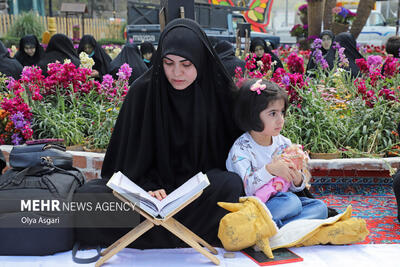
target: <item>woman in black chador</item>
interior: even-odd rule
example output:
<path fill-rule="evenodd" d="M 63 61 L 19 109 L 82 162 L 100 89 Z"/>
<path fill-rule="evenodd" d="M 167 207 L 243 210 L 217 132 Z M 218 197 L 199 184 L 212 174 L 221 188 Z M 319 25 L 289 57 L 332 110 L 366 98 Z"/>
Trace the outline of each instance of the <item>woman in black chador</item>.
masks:
<path fill-rule="evenodd" d="M 143 60 L 148 68 L 149 68 L 152 66 L 151 59 L 155 51 L 155 49 L 152 43 L 146 41 L 140 44 L 140 51 L 143 58 Z"/>
<path fill-rule="evenodd" d="M 44 50 L 42 46 L 40 44 L 36 36 L 34 35 L 26 35 L 20 39 L 19 46 L 19 51 L 15 54 L 14 58 L 18 60 L 23 66 L 28 66 L 37 65 L 44 55 Z"/>
<path fill-rule="evenodd" d="M 343 68 L 351 72 L 351 76 L 354 78 L 360 74 L 360 68 L 355 64 L 356 59 L 364 58 L 358 51 L 356 41 L 354 37 L 351 33 L 346 32 L 342 32 L 335 37 L 334 42 L 338 42 L 340 46 L 345 48 L 344 50 L 344 54 L 349 62 L 349 66 Z M 331 71 L 334 66 L 335 55 L 337 52 L 333 45 L 328 52 L 325 57 L 329 65 Z"/>
<path fill-rule="evenodd" d="M 8 77 L 12 77 L 17 80 L 18 79 L 19 79 L 22 72 L 23 66 L 15 59 L 10 57 L 9 53 L 7 49 L 1 41 L 0 42 L 0 72 Z"/>
<path fill-rule="evenodd" d="M 50 63 L 54 63 L 57 61 L 60 63 L 64 63 L 65 60 L 68 59 L 78 68 L 80 64 L 80 61 L 72 42 L 66 35 L 62 34 L 56 34 L 51 37 L 48 46 L 45 52 L 45 56 L 40 60 L 38 64 L 41 68 L 44 75 L 47 76 L 47 65 Z"/>
<path fill-rule="evenodd" d="M 321 50 L 323 56 L 325 57 L 332 45 L 334 39 L 334 35 L 332 31 L 328 30 L 325 30 L 320 33 L 319 37 L 322 41 L 320 50 Z M 306 70 L 306 74 L 309 70 L 313 70 L 317 69 L 317 65 L 315 61 L 314 57 L 311 53 L 307 66 Z"/>
<path fill-rule="evenodd" d="M 223 64 L 227 70 L 229 75 L 232 77 L 236 76 L 235 75 L 235 68 L 240 67 L 244 73 L 245 69 L 245 66 L 246 62 L 242 60 L 235 56 L 235 51 L 233 46 L 230 42 L 226 41 L 220 41 L 215 45 L 215 49 Z"/>
<path fill-rule="evenodd" d="M 228 212 L 216 205 L 218 201 L 237 202 L 243 191 L 242 179 L 236 174 L 225 170 L 225 160 L 230 147 L 234 140 L 241 134 L 232 119 L 232 109 L 235 87 L 204 32 L 195 21 L 187 19 L 177 19 L 170 22 L 161 34 L 157 51 L 153 57 L 153 67 L 132 84 L 120 111 L 103 163 L 102 174 L 103 180 L 108 180 L 115 172 L 120 171 L 153 196 L 162 199 L 200 171 L 207 174 L 210 184 L 204 191 L 201 196 L 173 217 L 212 245 L 219 244 L 217 233 L 220 219 Z M 188 246 L 162 227 L 155 227 L 132 243 L 132 247 L 145 248 L 180 247 Z M 98 239 L 111 241 L 121 237 L 116 228 L 106 232 L 100 228 Z"/>
<path fill-rule="evenodd" d="M 265 41 L 265 40 L 259 37 L 255 37 L 255 38 L 251 40 L 250 48 L 250 52 L 256 54 L 256 61 L 260 61 L 265 52 L 271 55 L 271 62 L 277 62 L 274 66 L 274 71 L 279 68 L 283 68 L 283 65 L 281 61 L 272 51 Z"/>
<path fill-rule="evenodd" d="M 120 52 L 115 59 L 111 61 L 109 72 L 116 80 L 118 78 L 117 73 L 119 69 L 123 64 L 127 63 L 132 68 L 132 72 L 129 81 L 129 85 L 149 69 L 147 67 L 142 59 L 138 48 L 135 44 L 127 43 Z"/>
<path fill-rule="evenodd" d="M 89 57 L 93 59 L 95 63 L 92 69 L 92 77 L 99 79 L 101 79 L 103 75 L 107 74 L 110 67 L 111 58 L 101 46 L 100 46 L 92 35 L 84 35 L 81 40 L 79 44 L 78 51 L 78 56 L 81 52 L 85 52 Z"/>

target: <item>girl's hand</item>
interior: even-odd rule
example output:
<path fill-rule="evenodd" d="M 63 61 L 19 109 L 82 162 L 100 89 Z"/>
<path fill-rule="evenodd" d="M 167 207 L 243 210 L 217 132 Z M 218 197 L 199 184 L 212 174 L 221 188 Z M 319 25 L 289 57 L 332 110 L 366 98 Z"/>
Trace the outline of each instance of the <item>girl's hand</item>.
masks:
<path fill-rule="evenodd" d="M 297 170 L 294 170 L 295 174 L 295 178 L 293 180 L 293 184 L 297 187 L 301 185 L 303 181 L 303 177 L 301 172 Z"/>
<path fill-rule="evenodd" d="M 285 159 L 278 159 L 280 160 L 275 160 L 269 164 L 265 165 L 266 170 L 272 175 L 277 176 L 279 176 L 283 178 L 289 182 L 292 182 L 296 177 L 296 172 L 295 166 L 292 162 L 284 160 Z"/>
<path fill-rule="evenodd" d="M 148 191 L 148 192 L 151 196 L 156 198 L 161 201 L 163 199 L 167 196 L 167 195 L 164 189 L 160 189 L 158 190 L 152 191 Z"/>

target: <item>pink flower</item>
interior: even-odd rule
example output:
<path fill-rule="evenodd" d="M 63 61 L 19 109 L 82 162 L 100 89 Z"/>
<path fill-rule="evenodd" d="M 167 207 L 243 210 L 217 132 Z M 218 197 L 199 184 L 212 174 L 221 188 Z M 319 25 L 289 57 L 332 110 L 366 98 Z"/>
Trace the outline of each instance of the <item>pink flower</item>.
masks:
<path fill-rule="evenodd" d="M 304 72 L 304 62 L 303 58 L 299 56 L 295 53 L 291 53 L 287 59 L 286 58 L 286 62 L 288 66 L 289 71 L 292 73 L 296 73 L 303 74 Z"/>
<path fill-rule="evenodd" d="M 117 74 L 118 77 L 123 80 L 129 80 L 130 77 L 132 72 L 132 68 L 130 68 L 129 64 L 126 63 L 122 65 L 119 70 Z"/>

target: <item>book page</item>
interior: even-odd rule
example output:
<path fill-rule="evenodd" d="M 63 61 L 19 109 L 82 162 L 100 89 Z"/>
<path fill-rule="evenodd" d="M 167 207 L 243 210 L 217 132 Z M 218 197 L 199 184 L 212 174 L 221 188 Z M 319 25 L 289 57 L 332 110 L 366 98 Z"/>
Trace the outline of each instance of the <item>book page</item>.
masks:
<path fill-rule="evenodd" d="M 209 185 L 209 181 L 206 175 L 200 172 L 191 178 L 179 187 L 169 194 L 166 198 L 161 201 L 153 197 L 120 172 L 116 172 L 110 179 L 106 185 L 129 199 L 129 200 L 139 202 L 141 208 L 156 218 L 158 214 L 161 217 L 165 217 L 183 204 L 189 199 Z M 164 210 L 162 209 L 165 207 L 169 207 Z"/>
<path fill-rule="evenodd" d="M 161 205 L 160 207 L 161 209 L 166 205 L 171 202 L 172 202 L 177 199 L 188 193 L 205 179 L 204 178 L 208 179 L 207 178 L 203 173 L 200 172 L 194 176 L 179 187 L 169 194 L 161 201 Z"/>
<path fill-rule="evenodd" d="M 138 194 L 141 202 L 150 202 L 155 205 L 153 206 L 155 207 L 155 211 L 159 211 L 161 208 L 161 202 L 157 199 L 153 197 L 133 182 L 121 172 L 117 172 L 112 176 L 107 184 L 107 186 L 108 186 L 120 193 L 122 193 L 120 191 L 115 188 L 123 189 L 123 193 L 129 193 Z M 115 185 L 112 188 L 111 185 Z"/>

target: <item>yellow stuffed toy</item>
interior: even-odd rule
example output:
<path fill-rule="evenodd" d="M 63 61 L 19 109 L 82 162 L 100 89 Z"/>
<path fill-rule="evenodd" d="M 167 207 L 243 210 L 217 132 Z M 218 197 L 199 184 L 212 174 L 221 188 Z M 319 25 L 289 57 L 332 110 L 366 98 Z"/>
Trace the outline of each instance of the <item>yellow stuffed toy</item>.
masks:
<path fill-rule="evenodd" d="M 274 258 L 269 243 L 269 238 L 276 234 L 278 229 L 269 211 L 263 203 L 257 197 L 243 197 L 239 199 L 239 203 L 232 203 L 218 202 L 218 205 L 231 212 L 223 217 L 220 222 L 218 236 L 226 250 L 237 251 L 255 245 L 266 254 L 269 258 Z"/>
<path fill-rule="evenodd" d="M 293 221 L 278 229 L 267 207 L 257 197 L 243 197 L 239 199 L 239 203 L 231 203 L 219 202 L 218 205 L 231 212 L 226 215 L 221 219 L 219 227 L 218 236 L 226 250 L 237 251 L 256 245 L 257 250 L 262 250 L 267 257 L 274 258 L 272 250 L 284 247 L 303 246 L 308 246 L 320 244 L 350 244 L 363 241 L 369 233 L 364 219 L 353 218 L 351 204 L 347 207 L 346 211 L 333 217 L 325 219 L 306 219 Z"/>

